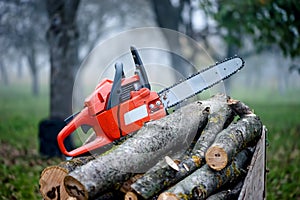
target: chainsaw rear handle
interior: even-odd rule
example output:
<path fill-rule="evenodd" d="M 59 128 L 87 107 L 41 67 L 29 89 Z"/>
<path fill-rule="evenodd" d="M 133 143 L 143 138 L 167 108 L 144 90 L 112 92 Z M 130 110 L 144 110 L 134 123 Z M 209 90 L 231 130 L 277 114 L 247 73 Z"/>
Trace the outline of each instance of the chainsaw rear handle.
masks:
<path fill-rule="evenodd" d="M 91 116 L 89 115 L 87 106 L 85 108 L 72 119 L 60 132 L 57 137 L 58 145 L 62 153 L 67 156 L 74 157 L 84 154 L 94 149 L 96 149 L 112 142 L 112 140 L 107 137 L 103 132 L 96 118 L 97 117 Z M 70 151 L 67 150 L 64 144 L 64 140 L 69 136 L 78 128 L 83 125 L 88 125 L 92 127 L 97 135 L 96 134 L 96 139 L 90 142 Z"/>
<path fill-rule="evenodd" d="M 64 120 L 65 124 L 67 124 L 77 116 L 80 112 L 81 111 L 77 112 L 71 115 Z"/>

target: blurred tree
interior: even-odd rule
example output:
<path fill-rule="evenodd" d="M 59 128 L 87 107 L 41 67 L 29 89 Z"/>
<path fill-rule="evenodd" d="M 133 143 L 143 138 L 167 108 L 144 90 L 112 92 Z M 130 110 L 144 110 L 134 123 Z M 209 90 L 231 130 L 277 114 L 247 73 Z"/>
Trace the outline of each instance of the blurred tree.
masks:
<path fill-rule="evenodd" d="M 19 64 L 21 63 L 14 63 L 14 60 L 18 60 L 21 61 L 22 57 L 26 58 L 29 67 L 29 71 L 32 78 L 32 91 L 34 95 L 38 95 L 39 91 L 38 70 L 37 61 L 36 61 L 38 53 L 44 53 L 43 50 L 45 46 L 45 41 L 44 37 L 46 21 L 46 16 L 44 10 L 44 4 L 37 0 L 29 0 L 25 1 L 19 0 L 12 1 L 0 1 L 0 32 L 1 44 L 0 50 L 3 60 L 7 60 L 8 65 Z M 6 68 L 3 64 L 2 69 Z M 8 80 L 8 74 L 6 78 Z"/>
<path fill-rule="evenodd" d="M 175 31 L 179 31 L 184 32 L 179 29 L 186 25 L 188 27 L 190 23 L 184 24 L 183 17 L 182 19 L 185 4 L 187 7 L 191 2 L 188 0 L 173 1 L 167 0 L 159 1 L 161 0 L 152 0 L 152 4 L 154 12 L 156 16 L 156 21 L 159 27 L 164 28 L 170 29 Z M 186 77 L 192 73 L 194 69 L 191 65 L 181 58 L 182 52 L 180 41 L 180 33 L 176 34 L 171 34 L 167 31 L 162 31 L 168 44 L 169 48 L 172 52 L 171 57 L 172 67 L 184 77 Z M 183 77 L 176 77 L 180 79 Z M 188 33 L 192 32 L 185 32 Z"/>
<path fill-rule="evenodd" d="M 80 33 L 79 37 L 80 49 L 80 58 L 82 59 L 96 46 L 98 42 L 106 36 L 112 33 L 116 33 L 134 28 L 141 27 L 154 26 L 153 20 L 154 16 L 148 0 L 143 0 L 139 1 L 133 0 L 125 0 L 121 1 L 117 0 L 90 0 L 85 3 L 80 4 L 78 12 L 79 17 L 78 18 L 78 25 L 79 23 L 78 29 Z"/>
<path fill-rule="evenodd" d="M 79 62 L 78 57 L 78 38 L 79 34 L 77 28 L 76 15 L 80 0 L 46 0 L 48 14 L 50 25 L 47 34 L 47 38 L 50 48 L 50 62 L 51 66 L 50 85 L 50 117 L 52 118 L 56 117 L 64 119 L 65 118 L 72 113 L 72 97 L 73 85 L 76 73 L 78 69 Z"/>
<path fill-rule="evenodd" d="M 208 0 L 200 0 L 200 7 L 205 11 L 207 15 L 212 16 L 217 21 L 217 25 L 223 35 L 225 40 L 229 43 L 241 46 L 243 40 L 241 40 L 241 35 L 246 35 L 252 38 L 259 51 L 269 45 L 278 45 L 285 55 L 293 57 L 300 55 L 300 2 L 295 0 L 249 0 L 245 1 L 235 0 L 216 0 L 212 1 Z"/>
<path fill-rule="evenodd" d="M 300 54 L 300 38 L 299 34 L 300 30 L 300 2 L 293 0 L 247 0 L 245 1 L 233 0 L 166 0 L 162 1 L 152 0 L 157 18 L 158 24 L 160 26 L 183 32 L 204 45 L 207 50 L 214 60 L 220 60 L 221 57 L 230 57 L 237 54 L 245 58 L 261 51 L 270 49 L 277 50 L 278 55 L 282 52 L 285 56 L 294 58 Z M 227 92 L 230 92 L 230 83 L 231 79 L 224 81 Z M 249 40 L 251 44 L 247 49 L 244 48 Z M 196 55 L 196 49 L 193 49 L 192 58 Z M 214 39 L 221 38 L 221 44 Z M 175 25 L 170 23 L 166 24 L 171 19 Z M 173 12 L 178 13 L 175 16 Z M 177 9 L 173 8 L 177 5 Z M 165 24 L 159 22 L 165 22 Z"/>
<path fill-rule="evenodd" d="M 4 66 L 2 59 L 0 59 L 0 68 L 1 78 L 3 82 L 4 85 L 8 85 L 9 82 L 8 77 L 7 71 L 5 67 Z"/>

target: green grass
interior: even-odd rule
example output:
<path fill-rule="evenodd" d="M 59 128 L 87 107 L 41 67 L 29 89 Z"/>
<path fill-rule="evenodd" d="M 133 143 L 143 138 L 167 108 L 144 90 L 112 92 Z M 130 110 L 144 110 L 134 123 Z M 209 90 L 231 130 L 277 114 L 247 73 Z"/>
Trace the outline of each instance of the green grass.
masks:
<path fill-rule="evenodd" d="M 270 171 L 267 175 L 267 183 L 268 199 L 300 199 L 300 168 L 297 166 L 300 166 L 300 144 L 299 140 L 300 132 L 300 103 L 296 104 L 294 103 L 286 105 L 278 103 L 269 105 L 260 103 L 255 105 L 255 107 L 263 122 L 268 127 L 268 139 L 269 145 L 267 149 L 267 166 Z"/>
<path fill-rule="evenodd" d="M 25 86 L 18 86 L 14 85 L 8 87 L 0 86 L 0 173 L 0 180 L 1 184 L 0 195 L 0 199 L 41 199 L 38 189 L 38 182 L 40 173 L 45 167 L 59 162 L 60 160 L 54 159 L 48 160 L 41 158 L 38 154 L 38 124 L 40 120 L 46 118 L 49 112 L 49 107 L 48 90 L 44 87 L 42 93 L 39 97 L 32 97 L 29 89 Z M 256 114 L 260 116 L 263 123 L 267 126 L 268 130 L 267 164 L 269 171 L 267 175 L 267 199 L 300 199 L 300 144 L 299 140 L 300 134 L 300 91 L 288 91 L 283 97 L 271 91 L 241 91 L 231 94 L 232 97 L 243 101 L 253 108 Z"/>
<path fill-rule="evenodd" d="M 240 96 L 239 100 L 242 100 L 254 109 L 255 113 L 260 116 L 261 120 L 268 129 L 267 140 L 269 144 L 267 148 L 267 169 L 270 171 L 267 174 L 267 199 L 300 199 L 300 139 L 300 90 L 291 90 L 280 96 L 278 93 L 269 91 L 254 91 L 239 92 L 235 96 Z"/>
<path fill-rule="evenodd" d="M 0 180 L 1 184 L 0 195 L 0 199 L 41 199 L 38 188 L 39 187 L 38 183 L 40 172 L 47 166 L 51 164 L 57 163 L 57 159 L 48 160 L 41 158 L 38 154 L 38 124 L 40 120 L 48 116 L 48 98 L 47 91 L 43 90 L 42 94 L 38 97 L 32 97 L 28 88 L 28 87 L 17 85 L 7 87 L 1 86 L 0 91 L 0 150 L 1 154 L 0 161 Z"/>

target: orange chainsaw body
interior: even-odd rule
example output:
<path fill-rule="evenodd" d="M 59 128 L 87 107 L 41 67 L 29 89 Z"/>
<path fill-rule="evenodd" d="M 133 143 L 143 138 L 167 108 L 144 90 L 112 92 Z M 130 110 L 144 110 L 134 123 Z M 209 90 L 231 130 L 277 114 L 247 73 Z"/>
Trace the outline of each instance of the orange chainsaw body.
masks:
<path fill-rule="evenodd" d="M 140 129 L 143 125 L 145 123 L 152 120 L 160 119 L 166 115 L 165 109 L 157 93 L 144 87 L 137 90 L 135 87 L 139 80 L 139 75 L 135 75 L 128 78 L 122 78 L 121 85 L 123 93 L 121 103 L 109 109 L 106 109 L 108 100 L 112 89 L 113 81 L 106 79 L 103 80 L 99 83 L 94 91 L 85 101 L 83 110 L 72 119 L 61 131 L 58 135 L 58 145 L 63 154 L 73 157 L 81 155 L 101 147 Z M 92 127 L 96 134 L 96 139 L 75 149 L 70 151 L 66 150 L 64 143 L 64 140 L 78 128 L 83 125 L 87 125 Z"/>

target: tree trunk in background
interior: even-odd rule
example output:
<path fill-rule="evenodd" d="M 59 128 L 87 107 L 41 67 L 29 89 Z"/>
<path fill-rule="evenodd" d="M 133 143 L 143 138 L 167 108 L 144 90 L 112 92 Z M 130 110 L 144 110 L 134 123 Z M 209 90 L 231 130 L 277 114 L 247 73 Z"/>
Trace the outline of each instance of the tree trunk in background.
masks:
<path fill-rule="evenodd" d="M 5 67 L 2 59 L 0 59 L 0 69 L 1 77 L 2 81 L 0 82 L 3 82 L 4 85 L 8 85 L 9 83 L 7 71 Z"/>
<path fill-rule="evenodd" d="M 47 9 L 50 25 L 47 34 L 47 39 L 49 44 L 50 50 L 51 78 L 50 76 L 50 117 L 65 118 L 72 113 L 72 93 L 75 77 L 78 67 L 78 32 L 76 24 L 76 15 L 80 0 L 47 0 Z"/>
<path fill-rule="evenodd" d="M 156 21 L 159 27 L 169 29 L 176 31 L 179 31 L 179 26 L 182 20 L 181 17 L 183 7 L 183 3 L 181 3 L 177 6 L 173 6 L 171 2 L 169 1 L 152 0 L 153 7 L 156 17 Z M 181 53 L 181 46 L 179 42 L 180 33 L 176 34 L 169 34 L 168 31 L 163 31 L 165 38 L 171 52 L 171 61 L 172 67 L 181 75 L 175 74 L 176 79 L 181 79 L 182 77 L 186 77 L 193 72 L 193 67 L 182 58 L 180 57 Z"/>
<path fill-rule="evenodd" d="M 33 46 L 32 45 L 30 49 L 29 47 L 29 51 L 25 54 L 27 54 L 27 58 L 29 66 L 31 77 L 32 75 L 32 93 L 34 96 L 38 96 L 40 92 L 38 77 L 38 71 L 35 58 L 36 54 L 35 50 Z"/>

